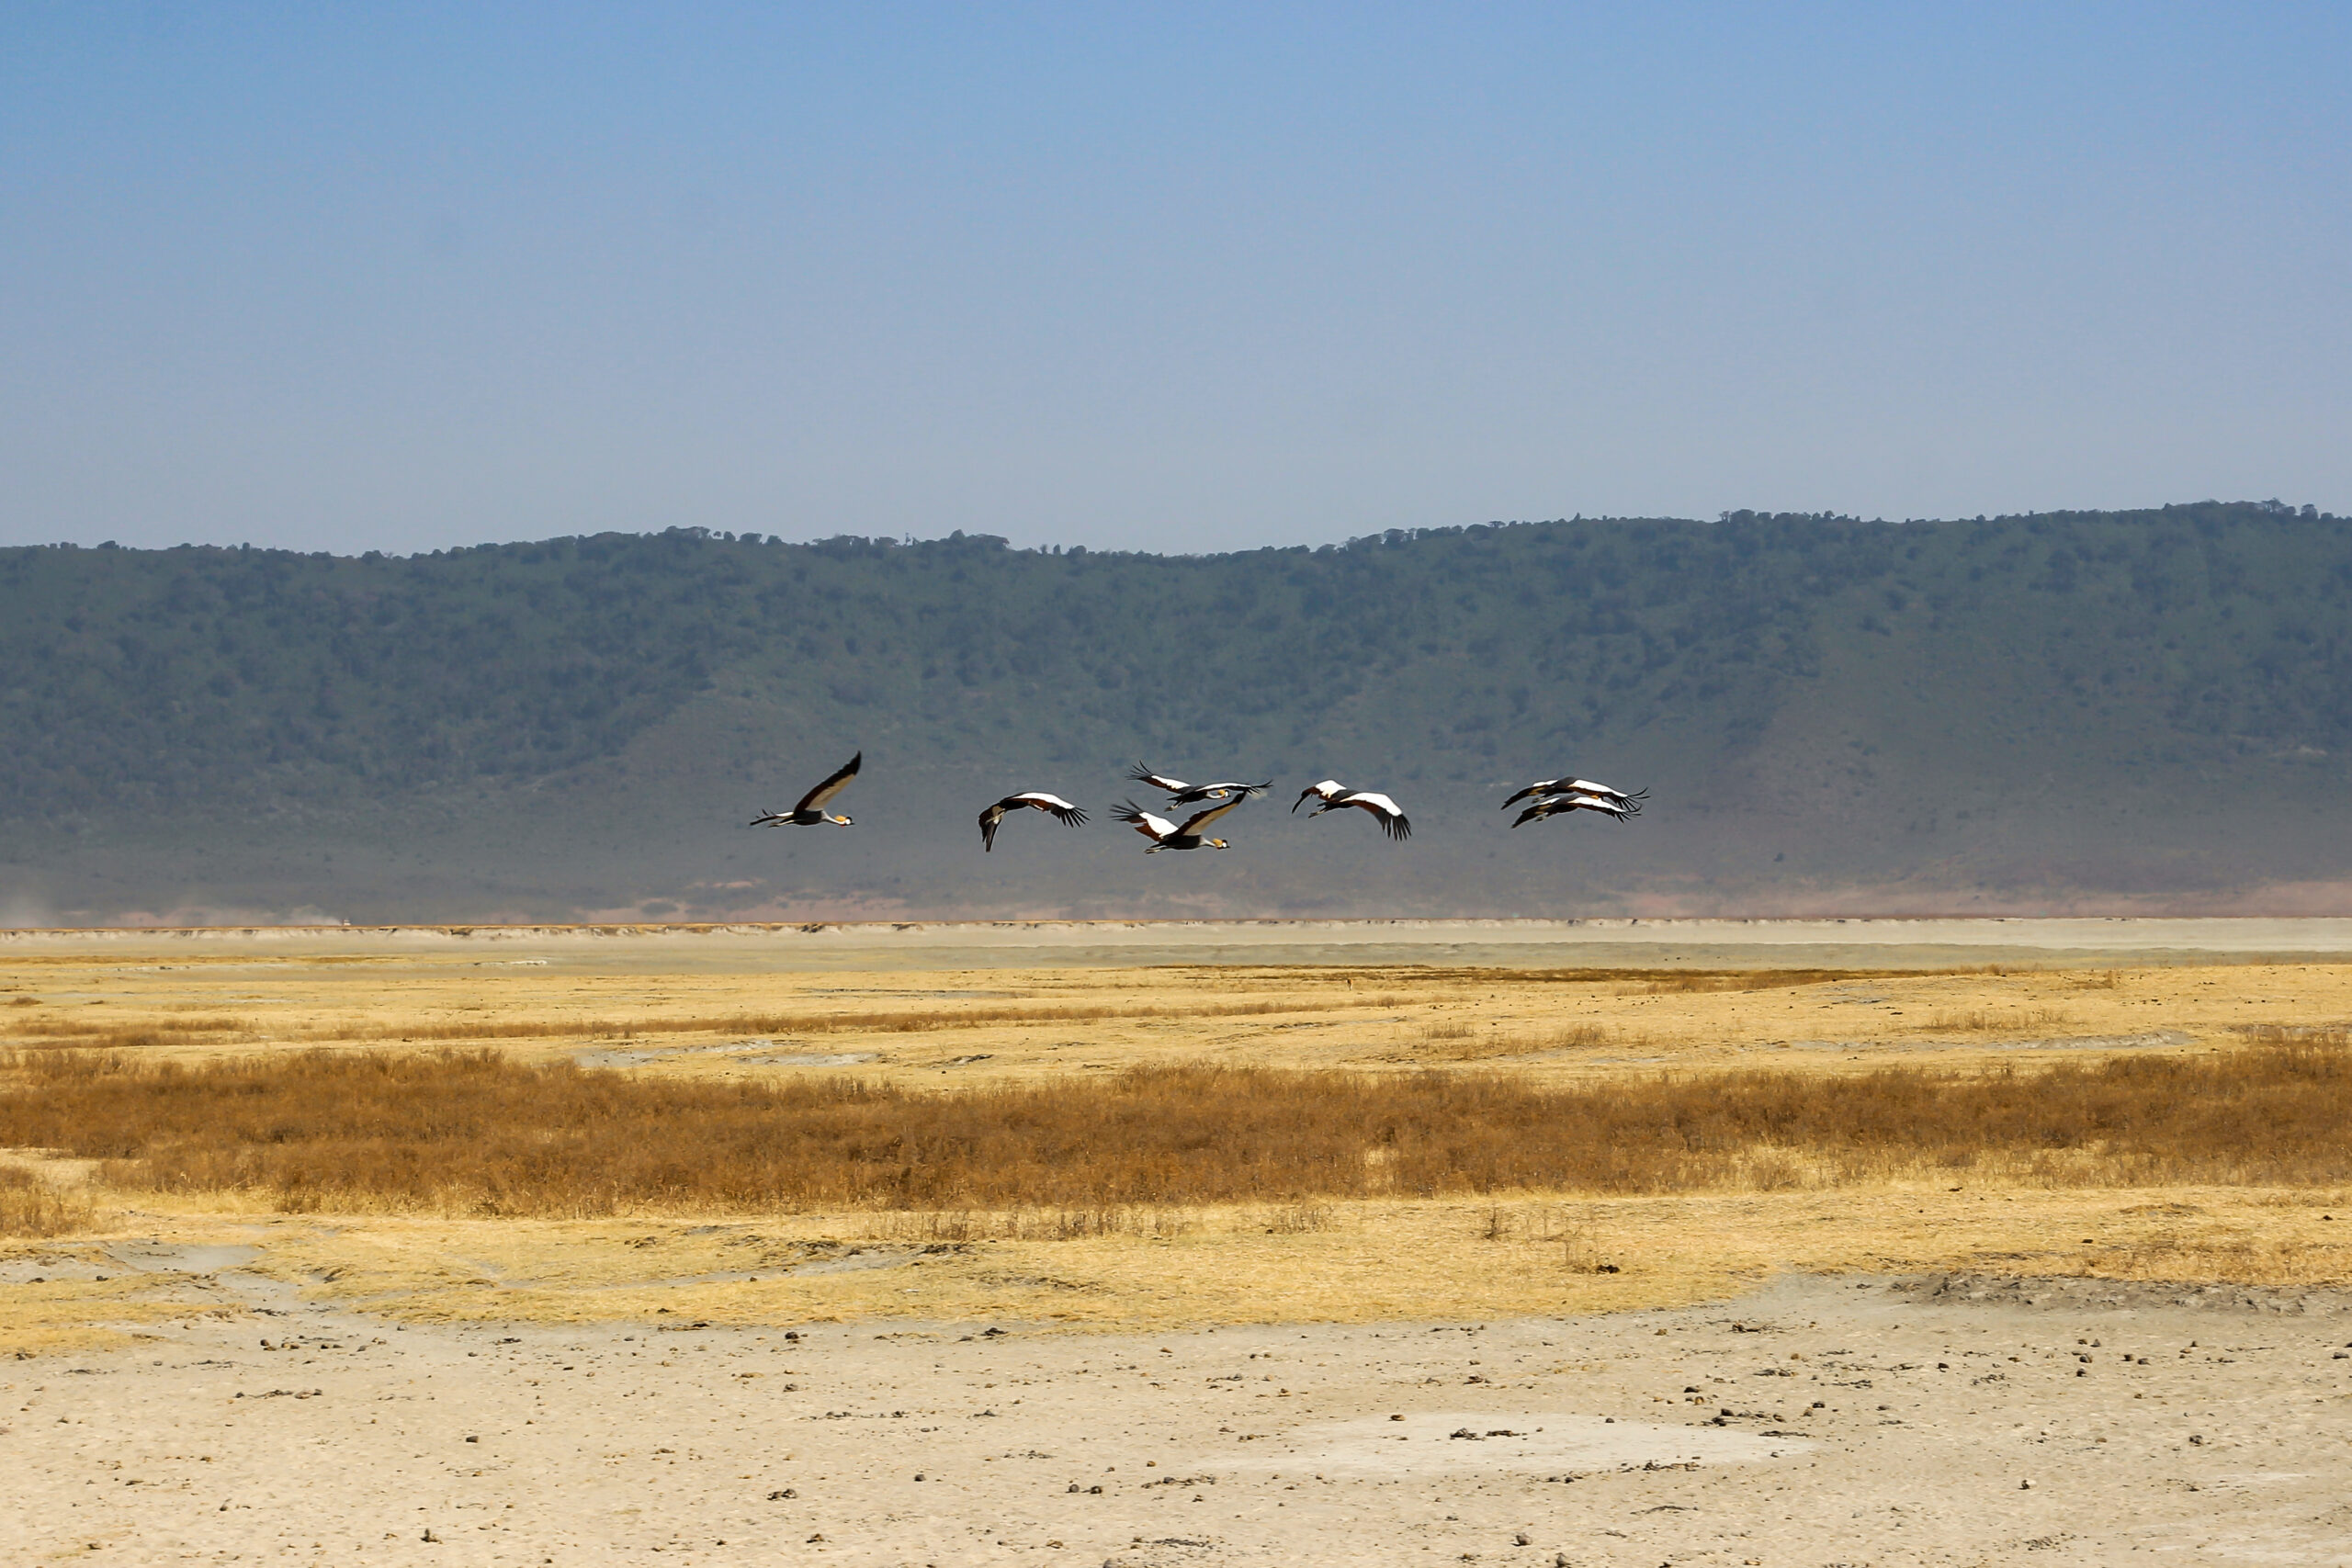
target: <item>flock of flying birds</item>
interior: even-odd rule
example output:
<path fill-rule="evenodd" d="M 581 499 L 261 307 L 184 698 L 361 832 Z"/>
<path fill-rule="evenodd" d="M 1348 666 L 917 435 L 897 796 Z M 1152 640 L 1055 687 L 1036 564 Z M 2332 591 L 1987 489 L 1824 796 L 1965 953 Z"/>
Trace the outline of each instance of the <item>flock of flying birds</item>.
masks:
<path fill-rule="evenodd" d="M 1256 784 L 1229 781 L 1195 784 L 1158 773 L 1139 762 L 1128 777 L 1168 795 L 1167 807 L 1203 806 L 1179 824 L 1125 800 L 1111 814 L 1151 841 L 1145 852 L 1229 848 L 1226 839 L 1207 836 L 1205 829 L 1217 818 L 1273 787 L 1271 780 Z M 1504 809 L 1523 800 L 1532 801 L 1512 822 L 1511 827 L 1577 811 L 1591 811 L 1623 823 L 1640 812 L 1648 790 L 1627 793 L 1583 778 L 1562 777 L 1532 784 L 1505 799 Z M 1306 787 L 1291 808 L 1294 813 L 1310 798 L 1321 802 L 1310 818 L 1345 807 L 1365 810 L 1393 841 L 1409 838 L 1411 822 L 1391 796 L 1378 792 L 1351 789 L 1328 778 Z M 852 818 L 829 812 L 826 806 L 855 779 L 862 765 L 862 750 L 805 795 L 792 810 L 763 812 L 750 826 L 853 826 Z M 1090 819 L 1086 810 L 1046 791 L 1030 790 L 1008 795 L 988 806 L 978 817 L 984 852 L 991 852 L 999 828 L 1010 813 L 1026 807 L 1043 811 L 1068 826 L 1081 826 Z"/>

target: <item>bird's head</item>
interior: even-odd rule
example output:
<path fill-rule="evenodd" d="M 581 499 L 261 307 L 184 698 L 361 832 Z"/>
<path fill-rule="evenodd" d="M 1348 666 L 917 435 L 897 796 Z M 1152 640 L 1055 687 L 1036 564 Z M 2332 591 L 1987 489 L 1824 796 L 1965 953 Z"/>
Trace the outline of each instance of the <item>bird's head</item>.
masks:
<path fill-rule="evenodd" d="M 826 817 L 826 820 L 834 825 L 844 826 L 853 826 L 853 820 L 848 815 L 833 815 Z"/>
<path fill-rule="evenodd" d="M 1227 841 L 1221 839 L 1210 839 L 1204 841 L 1207 846 L 1219 850 L 1224 850 L 1229 847 Z"/>

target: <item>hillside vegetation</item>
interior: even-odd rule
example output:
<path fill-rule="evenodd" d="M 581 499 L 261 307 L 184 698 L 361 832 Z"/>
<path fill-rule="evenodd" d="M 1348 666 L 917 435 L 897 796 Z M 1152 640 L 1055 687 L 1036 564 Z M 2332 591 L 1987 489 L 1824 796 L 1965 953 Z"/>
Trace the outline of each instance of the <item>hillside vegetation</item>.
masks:
<path fill-rule="evenodd" d="M 1634 908 L 1976 908 L 2261 898 L 2326 908 L 2352 863 L 2352 522 L 2270 503 L 1899 524 L 1791 515 L 1469 526 L 1206 558 L 1011 549 L 994 537 L 791 544 L 686 529 L 366 558 L 212 547 L 0 550 L 0 918 L 98 918 L 187 908 L 416 919 L 610 913 L 1612 912 Z M 1042 784 L 1101 809 L 1136 758 L 1180 774 L 1343 780 L 1396 793 L 1417 821 L 1411 845 L 1388 847 L 1363 822 L 1289 818 L 1282 797 L 1229 817 L 1233 852 L 1143 860 L 1132 834 L 1016 820 L 984 863 L 970 818 L 996 793 Z M 1510 831 L 1493 807 L 1509 788 L 1566 768 L 1655 793 L 1652 811 L 1628 829 L 1585 819 Z M 868 771 L 843 802 L 859 827 L 751 835 L 741 825 L 863 747 Z"/>

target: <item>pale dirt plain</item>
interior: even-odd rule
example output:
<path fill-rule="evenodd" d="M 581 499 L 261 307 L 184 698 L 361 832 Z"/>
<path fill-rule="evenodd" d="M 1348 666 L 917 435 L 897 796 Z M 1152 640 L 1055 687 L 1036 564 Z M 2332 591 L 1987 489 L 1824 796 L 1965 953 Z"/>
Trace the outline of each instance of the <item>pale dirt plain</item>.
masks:
<path fill-rule="evenodd" d="M 1113 1234 L 1064 1237 L 1049 1214 L 652 1213 L 556 1221 L 435 1213 L 279 1213 L 267 1200 L 89 1189 L 89 1225 L 58 1238 L 0 1240 L 0 1562 L 759 1562 L 1164 1564 L 1481 1562 L 1509 1564 L 2352 1562 L 2352 1193 L 2326 1190 L 2049 1188 L 1982 1168 L 1956 1179 L 1605 1200 L 1567 1194 L 1135 1213 Z M 483 1044 L 652 1075 L 858 1073 L 942 1088 L 1097 1075 L 1155 1060 L 1595 1077 L 1764 1063 L 1815 1072 L 2225 1049 L 2259 1028 L 2340 1028 L 2352 1019 L 2352 921 L 2062 920 L 633 929 L 0 934 L 0 1034 L 122 1041 L 158 1055 Z M 70 1187 L 90 1166 L 12 1156 Z"/>

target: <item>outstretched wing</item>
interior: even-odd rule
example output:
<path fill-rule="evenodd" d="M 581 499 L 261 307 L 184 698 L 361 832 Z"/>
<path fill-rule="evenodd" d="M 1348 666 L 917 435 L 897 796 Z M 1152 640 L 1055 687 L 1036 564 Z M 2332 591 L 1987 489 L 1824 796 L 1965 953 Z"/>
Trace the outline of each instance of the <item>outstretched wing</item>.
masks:
<path fill-rule="evenodd" d="M 1008 809 L 1022 807 L 1033 807 L 1048 813 L 1068 825 L 1083 825 L 1088 819 L 1088 814 L 1081 808 L 1046 792 L 1032 791 L 1011 795 L 999 805 Z"/>
<path fill-rule="evenodd" d="M 1300 805 L 1309 798 L 1319 798 L 1328 802 L 1345 791 L 1336 780 L 1328 779 L 1310 785 L 1301 795 L 1291 809 L 1295 813 Z"/>
<path fill-rule="evenodd" d="M 1393 799 L 1384 795 L 1372 792 L 1352 792 L 1334 800 L 1333 805 L 1361 807 L 1373 815 L 1392 840 L 1401 841 L 1410 837 L 1410 822 Z"/>
<path fill-rule="evenodd" d="M 862 750 L 845 764 L 809 791 L 799 802 L 795 811 L 804 811 L 820 808 L 845 787 L 858 773 L 862 765 Z"/>
<path fill-rule="evenodd" d="M 1168 820 L 1144 810 L 1128 800 L 1114 807 L 1112 814 L 1115 819 L 1135 827 L 1137 831 L 1157 841 L 1165 840 L 1176 831 L 1175 826 Z"/>
<path fill-rule="evenodd" d="M 1143 763 L 1139 762 L 1126 776 L 1136 782 L 1142 783 L 1173 795 L 1186 792 L 1191 786 L 1183 781 L 1155 773 Z"/>
<path fill-rule="evenodd" d="M 984 852 L 992 852 L 993 839 L 1005 813 L 1005 807 L 1002 802 L 991 804 L 979 814 L 978 820 L 983 838 Z"/>
<path fill-rule="evenodd" d="M 1622 823 L 1629 818 L 1630 809 L 1613 800 L 1591 795 L 1575 794 L 1551 798 L 1530 809 L 1531 813 L 1547 816 L 1580 810 L 1589 810 L 1607 816 Z M 1531 819 L 1526 815 L 1521 820 Z"/>
<path fill-rule="evenodd" d="M 1247 796 L 1237 795 L 1218 804 L 1194 814 L 1186 820 L 1178 831 L 1184 835 L 1196 835 L 1210 823 L 1219 817 L 1239 806 Z"/>

